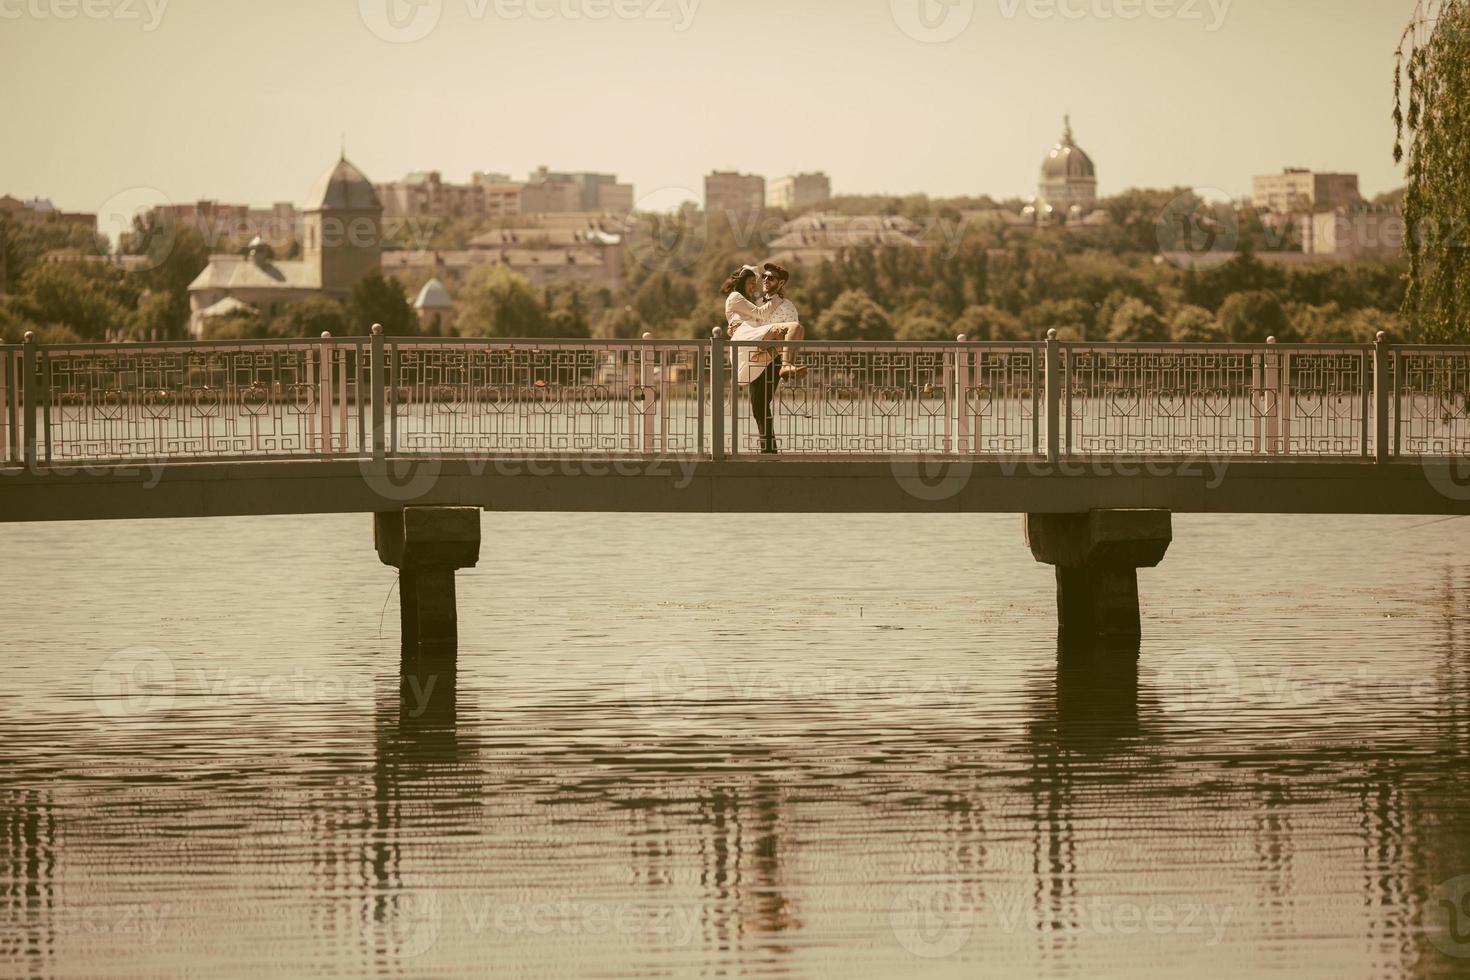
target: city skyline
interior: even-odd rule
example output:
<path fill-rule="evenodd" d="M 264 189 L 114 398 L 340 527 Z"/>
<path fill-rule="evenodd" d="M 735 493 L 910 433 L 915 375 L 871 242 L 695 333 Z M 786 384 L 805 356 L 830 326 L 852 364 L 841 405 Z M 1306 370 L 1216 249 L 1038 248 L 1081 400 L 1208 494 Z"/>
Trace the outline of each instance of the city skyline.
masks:
<path fill-rule="evenodd" d="M 1286 9 L 1258 0 L 960 0 L 928 8 L 939 20 L 914 19 L 902 0 L 857 3 L 835 31 L 829 14 L 759 1 L 738 8 L 711 0 L 626 0 L 617 8 L 639 16 L 592 18 L 597 0 L 563 0 L 545 9 L 506 0 L 426 0 L 384 20 L 371 0 L 306 10 L 267 0 L 247 16 L 185 0 L 131 7 L 140 16 L 60 19 L 44 2 L 5 8 L 7 59 L 18 76 L 56 79 L 0 112 L 15 144 L 51 148 L 0 160 L 0 192 L 48 198 L 63 210 L 95 210 L 146 187 L 175 202 L 213 199 L 255 204 L 294 200 L 341 146 L 376 181 L 431 168 L 456 181 L 479 169 L 528 174 L 541 164 L 614 173 L 637 187 L 639 206 L 657 210 L 700 198 L 703 176 L 714 169 L 778 176 L 816 170 L 831 173 L 836 194 L 1026 197 L 1034 195 L 1037 164 L 1070 111 L 1078 140 L 1098 162 L 1101 195 L 1138 187 L 1196 186 L 1248 197 L 1252 176 L 1291 166 L 1360 173 L 1367 197 L 1400 186 L 1403 171 L 1391 161 L 1391 77 L 1394 47 L 1413 0 L 1302 0 Z M 743 53 L 728 38 L 760 22 L 777 24 L 775 58 Z M 221 73 L 215 38 L 228 34 L 247 58 Z M 972 104 L 956 94 L 967 90 L 1008 94 Z M 426 37 L 412 39 L 425 11 L 437 15 Z M 100 74 L 123 81 L 102 91 L 85 81 Z M 1260 139 L 1217 140 L 1225 133 L 1259 133 Z M 290 16 L 290 37 L 269 30 Z M 107 143 L 129 147 L 124 155 L 106 155 Z"/>

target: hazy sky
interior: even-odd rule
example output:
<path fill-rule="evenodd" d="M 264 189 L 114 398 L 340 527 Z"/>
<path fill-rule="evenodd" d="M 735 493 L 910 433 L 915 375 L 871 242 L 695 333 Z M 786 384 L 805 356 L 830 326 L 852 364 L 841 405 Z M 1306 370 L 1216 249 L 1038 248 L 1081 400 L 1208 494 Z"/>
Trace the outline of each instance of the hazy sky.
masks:
<path fill-rule="evenodd" d="M 143 186 L 176 201 L 300 202 L 335 158 L 345 131 L 349 156 L 377 182 L 432 168 L 458 180 L 478 169 L 524 175 L 535 166 L 617 172 L 653 204 L 700 192 L 703 175 L 715 167 L 767 174 L 826 169 L 837 192 L 1032 195 L 1039 163 L 1070 109 L 1078 142 L 1094 157 L 1104 195 L 1133 186 L 1190 185 L 1246 194 L 1251 176 L 1291 165 L 1360 172 L 1365 193 L 1377 193 L 1401 182 L 1391 156 L 1391 59 L 1412 0 L 0 0 L 0 134 L 0 193 L 49 197 L 68 210 L 91 210 Z"/>

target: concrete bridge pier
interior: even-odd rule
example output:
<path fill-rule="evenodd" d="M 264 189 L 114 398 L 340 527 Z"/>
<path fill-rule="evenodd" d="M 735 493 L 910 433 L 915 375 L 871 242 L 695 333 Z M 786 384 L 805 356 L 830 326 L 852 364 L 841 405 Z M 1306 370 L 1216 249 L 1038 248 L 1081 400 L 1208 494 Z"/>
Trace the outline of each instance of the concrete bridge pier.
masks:
<path fill-rule="evenodd" d="M 381 561 L 400 570 L 399 588 L 404 675 L 428 668 L 430 675 L 435 664 L 452 668 L 457 655 L 457 608 L 455 592 L 455 571 L 477 565 L 480 548 L 480 509 L 456 507 L 410 507 L 400 511 L 374 514 L 374 543 Z"/>
<path fill-rule="evenodd" d="M 1028 514 L 1024 520 L 1025 538 L 1036 560 L 1056 567 L 1059 636 L 1064 643 L 1096 643 L 1136 651 L 1142 635 L 1136 569 L 1158 566 L 1172 541 L 1172 514 L 1166 510 L 1099 510 L 1077 514 Z"/>

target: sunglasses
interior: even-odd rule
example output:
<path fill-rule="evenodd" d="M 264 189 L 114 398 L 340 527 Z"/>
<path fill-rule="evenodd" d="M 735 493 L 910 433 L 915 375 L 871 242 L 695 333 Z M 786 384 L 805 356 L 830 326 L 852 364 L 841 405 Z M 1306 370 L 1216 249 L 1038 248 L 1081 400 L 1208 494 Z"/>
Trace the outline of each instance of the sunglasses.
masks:
<path fill-rule="evenodd" d="M 763 282 L 780 281 L 778 277 L 774 275 L 770 274 L 766 274 L 761 277 Z"/>

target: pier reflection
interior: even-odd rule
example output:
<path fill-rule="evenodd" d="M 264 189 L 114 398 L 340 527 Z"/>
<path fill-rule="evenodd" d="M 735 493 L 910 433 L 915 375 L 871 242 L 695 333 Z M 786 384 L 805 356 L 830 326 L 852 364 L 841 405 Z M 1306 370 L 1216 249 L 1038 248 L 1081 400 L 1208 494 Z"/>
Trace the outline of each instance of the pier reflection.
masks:
<path fill-rule="evenodd" d="M 46 794 L 40 790 L 6 791 L 0 788 L 0 865 L 5 875 L 0 893 L 0 918 L 6 923 L 0 931 L 0 966 L 23 967 L 26 974 L 33 976 L 49 975 L 54 963 L 57 919 L 65 911 L 59 908 L 56 879 L 58 828 L 57 816 Z"/>

